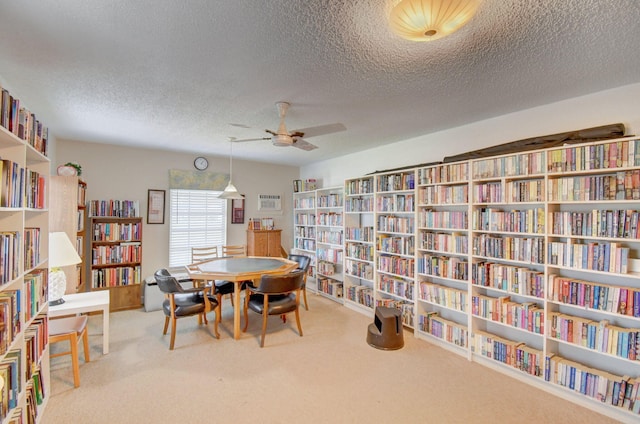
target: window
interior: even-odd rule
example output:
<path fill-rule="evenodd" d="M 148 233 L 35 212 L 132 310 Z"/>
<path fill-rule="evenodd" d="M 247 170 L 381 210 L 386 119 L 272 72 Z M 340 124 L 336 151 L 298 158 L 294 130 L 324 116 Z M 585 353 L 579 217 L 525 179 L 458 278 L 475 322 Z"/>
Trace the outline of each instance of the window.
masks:
<path fill-rule="evenodd" d="M 226 244 L 226 225 L 227 205 L 226 200 L 217 198 L 222 191 L 204 190 L 170 189 L 170 236 L 169 267 L 182 266 L 191 263 L 191 247 L 218 246 Z"/>

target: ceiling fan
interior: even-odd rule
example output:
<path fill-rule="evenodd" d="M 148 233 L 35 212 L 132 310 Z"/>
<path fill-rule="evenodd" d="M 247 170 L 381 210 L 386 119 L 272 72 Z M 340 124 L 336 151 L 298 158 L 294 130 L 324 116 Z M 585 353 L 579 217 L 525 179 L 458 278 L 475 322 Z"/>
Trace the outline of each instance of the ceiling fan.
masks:
<path fill-rule="evenodd" d="M 285 117 L 291 103 L 281 101 L 276 103 L 280 118 L 280 122 L 277 131 L 266 129 L 265 131 L 272 135 L 269 137 L 234 140 L 234 142 L 244 142 L 262 140 L 270 140 L 274 146 L 279 146 L 283 147 L 292 146 L 307 151 L 315 150 L 317 146 L 301 138 L 305 136 L 309 137 L 313 137 L 346 130 L 346 127 L 342 124 L 338 123 L 300 129 L 289 132 L 286 128 L 285 123 Z"/>

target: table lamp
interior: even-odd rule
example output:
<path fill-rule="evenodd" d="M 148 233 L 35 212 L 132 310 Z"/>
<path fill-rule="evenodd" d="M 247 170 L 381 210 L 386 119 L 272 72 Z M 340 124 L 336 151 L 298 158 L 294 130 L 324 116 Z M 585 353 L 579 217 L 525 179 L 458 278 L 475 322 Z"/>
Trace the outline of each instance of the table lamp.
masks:
<path fill-rule="evenodd" d="M 82 260 L 65 232 L 55 232 L 49 234 L 49 265 L 50 269 L 48 287 L 48 298 L 50 306 L 58 305 L 64 303 L 63 296 L 66 290 L 66 276 L 61 267 L 78 264 L 82 262 Z"/>

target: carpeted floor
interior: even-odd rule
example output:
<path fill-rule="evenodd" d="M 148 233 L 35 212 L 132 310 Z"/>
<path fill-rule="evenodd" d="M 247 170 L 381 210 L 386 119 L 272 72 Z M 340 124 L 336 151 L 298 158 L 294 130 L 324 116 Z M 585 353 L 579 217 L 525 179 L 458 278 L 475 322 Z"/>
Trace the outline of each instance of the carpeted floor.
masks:
<path fill-rule="evenodd" d="M 51 365 L 51 394 L 41 424 L 74 423 L 309 423 L 589 423 L 607 424 L 615 421 L 420 340 L 405 332 L 405 348 L 395 351 L 384 351 L 372 348 L 365 341 L 367 327 L 371 319 L 321 297 L 310 295 L 310 311 L 300 311 L 304 337 L 298 337 L 293 314 L 285 325 L 275 317 L 270 319 L 264 349 L 259 347 L 260 316 L 250 311 L 250 330 L 238 341 L 232 339 L 232 310 L 226 300 L 219 340 L 213 339 L 207 326 L 198 327 L 196 317 L 179 319 L 175 351 L 168 350 L 169 336 L 162 336 L 163 312 L 125 311 L 111 314 L 110 354 L 102 355 L 101 316 L 90 317 L 91 362 L 80 366 L 81 386 L 74 390 L 69 357 L 53 358 Z"/>

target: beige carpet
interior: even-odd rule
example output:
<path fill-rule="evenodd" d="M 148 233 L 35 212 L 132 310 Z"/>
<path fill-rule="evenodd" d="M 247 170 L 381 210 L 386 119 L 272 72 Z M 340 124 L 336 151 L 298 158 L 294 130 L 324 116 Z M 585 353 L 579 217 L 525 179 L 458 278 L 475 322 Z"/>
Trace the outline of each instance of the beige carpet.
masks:
<path fill-rule="evenodd" d="M 74 390 L 69 360 L 64 357 L 52 359 L 51 374 L 52 392 L 41 423 L 203 423 L 557 423 L 606 424 L 614 421 L 423 341 L 414 338 L 412 333 L 405 331 L 405 348 L 395 351 L 382 351 L 368 346 L 365 340 L 369 318 L 321 297 L 310 295 L 310 311 L 300 311 L 304 337 L 297 336 L 293 314 L 285 325 L 275 317 L 270 320 L 264 349 L 259 348 L 259 316 L 250 312 L 250 328 L 238 342 L 232 339 L 232 310 L 224 309 L 220 340 L 213 339 L 205 325 L 198 328 L 196 318 L 179 319 L 175 351 L 168 350 L 169 337 L 161 335 L 164 318 L 162 312 L 125 311 L 111 314 L 111 342 L 109 355 L 102 355 L 101 316 L 91 316 L 90 335 L 92 362 L 81 365 L 81 387 Z"/>

